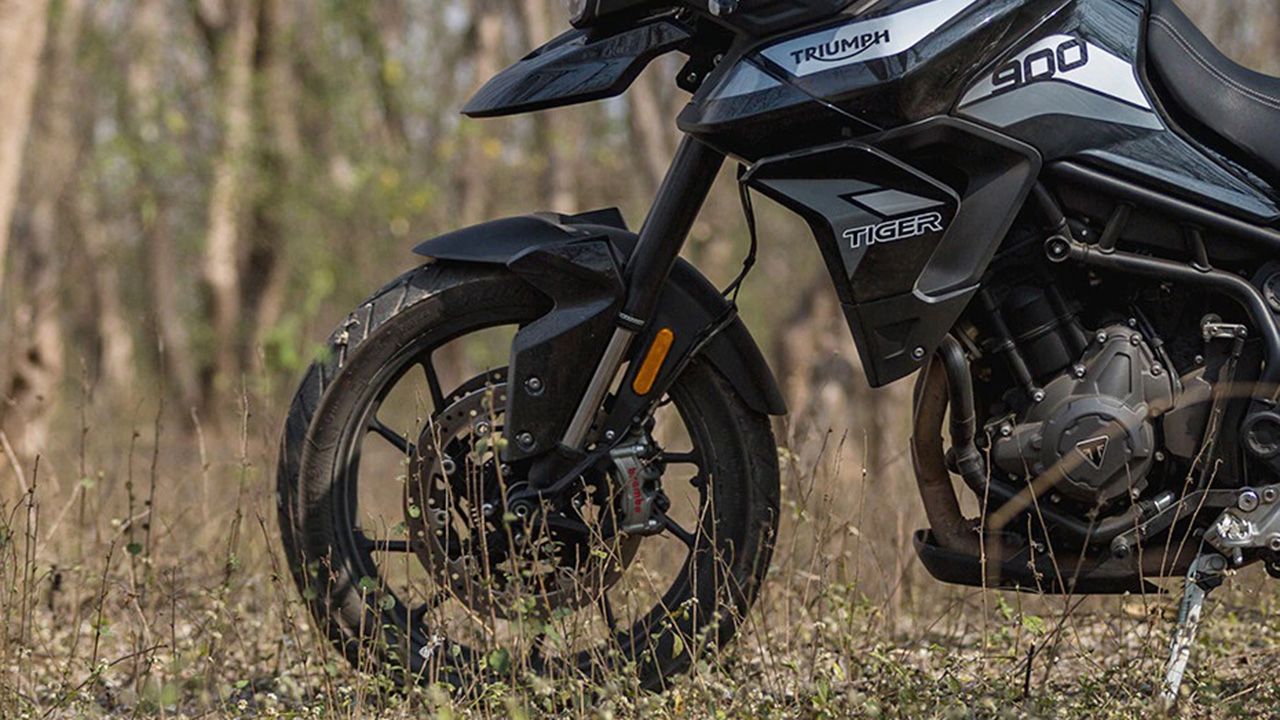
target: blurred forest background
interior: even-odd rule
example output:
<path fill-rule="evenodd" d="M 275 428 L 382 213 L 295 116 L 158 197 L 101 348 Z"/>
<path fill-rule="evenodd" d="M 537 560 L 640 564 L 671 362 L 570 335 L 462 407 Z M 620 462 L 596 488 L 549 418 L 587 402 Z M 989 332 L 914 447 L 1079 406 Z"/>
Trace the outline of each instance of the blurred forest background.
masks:
<path fill-rule="evenodd" d="M 1 536 L 5 554 L 30 553 L 30 561 L 6 565 L 55 617 L 74 611 L 62 632 L 80 633 L 88 599 L 125 608 L 133 627 L 120 654 L 147 649 L 161 616 L 139 599 L 137 574 L 109 583 L 108 575 L 203 567 L 192 558 L 218 556 L 202 589 L 256 583 L 273 565 L 273 454 L 286 401 L 303 369 L 335 323 L 375 288 L 417 262 L 409 248 L 419 239 L 488 218 L 542 209 L 573 212 L 617 204 L 637 227 L 679 139 L 673 120 L 687 98 L 673 83 L 679 58 L 656 61 L 623 98 L 509 119 L 472 122 L 457 112 L 478 84 L 567 26 L 561 0 L 0 0 L 0 500 L 11 521 L 26 512 L 30 540 L 21 551 Z M 810 497 L 788 483 L 796 516 L 783 540 L 818 547 L 809 511 L 842 538 L 871 531 L 893 538 L 897 553 L 868 560 L 878 572 L 860 591 L 904 615 L 924 581 L 910 550 L 909 532 L 922 524 L 906 457 L 909 383 L 869 391 L 812 240 L 803 223 L 767 206 L 761 214 L 761 261 L 744 288 L 744 314 L 781 379 L 793 415 L 779 429 L 796 468 L 831 467 Z M 1202 27 L 1236 60 L 1280 75 L 1280 4 L 1272 0 L 1181 0 Z M 687 247 L 686 256 L 720 284 L 734 275 L 746 247 L 745 227 L 727 168 Z M 4 629 L 5 684 L 39 694 L 10 661 L 40 653 L 38 610 L 23 604 Z M 135 668 L 128 681 L 140 697 L 182 673 Z M 109 552 L 116 536 L 128 539 L 127 563 Z M 858 527 L 865 487 L 873 516 Z M 221 573 L 234 554 L 244 578 Z"/>
<path fill-rule="evenodd" d="M 407 251 L 416 240 L 492 217 L 538 209 L 572 212 L 617 204 L 637 226 L 678 140 L 673 120 L 686 98 L 671 82 L 679 58 L 656 63 L 622 99 L 503 120 L 471 121 L 457 114 L 468 95 L 490 76 L 566 25 L 561 0 L 3 0 L 0 4 L 0 350 L 0 420 L 18 456 L 28 462 L 54 441 L 87 390 L 95 403 L 130 406 L 165 394 L 174 416 L 217 424 L 237 404 L 242 385 L 256 397 L 284 394 L 330 326 L 363 297 L 416 259 Z M 748 286 L 746 315 L 784 377 L 793 407 L 802 414 L 830 391 L 863 400 L 853 357 L 805 228 L 777 214 L 767 214 L 761 267 Z M 1280 6 L 1269 0 L 1185 0 L 1201 25 L 1237 57 L 1263 70 L 1280 71 Z M 744 250 L 744 228 L 733 192 L 719 192 L 693 233 L 687 255 L 716 280 L 731 276 Z M 894 409 L 873 393 L 859 415 L 877 417 Z"/>

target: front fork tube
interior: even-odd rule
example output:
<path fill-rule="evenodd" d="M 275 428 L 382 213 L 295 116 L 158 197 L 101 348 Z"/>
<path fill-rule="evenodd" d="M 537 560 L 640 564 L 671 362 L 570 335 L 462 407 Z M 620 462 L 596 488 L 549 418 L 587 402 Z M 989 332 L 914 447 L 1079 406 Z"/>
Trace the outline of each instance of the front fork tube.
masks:
<path fill-rule="evenodd" d="M 724 154 L 686 135 L 680 144 L 640 232 L 638 242 L 624 270 L 626 298 L 614 332 L 582 398 L 561 439 L 561 445 L 572 451 L 581 450 L 601 404 L 625 358 L 635 335 L 643 329 L 656 305 L 662 289 L 725 159 Z"/>

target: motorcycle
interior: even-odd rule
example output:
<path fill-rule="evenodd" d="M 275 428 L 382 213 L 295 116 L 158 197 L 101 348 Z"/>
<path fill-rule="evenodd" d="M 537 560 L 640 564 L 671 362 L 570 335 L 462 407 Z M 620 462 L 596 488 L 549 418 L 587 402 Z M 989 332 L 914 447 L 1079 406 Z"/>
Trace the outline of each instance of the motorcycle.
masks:
<path fill-rule="evenodd" d="M 813 231 L 872 387 L 916 374 L 912 456 L 929 527 L 913 537 L 923 567 L 944 583 L 1043 593 L 1158 592 L 1152 578 L 1186 578 L 1161 697 L 1175 700 L 1205 596 L 1235 570 L 1258 562 L 1280 577 L 1280 184 L 1280 80 L 1242 69 L 1219 52 L 1170 0 L 576 0 L 571 29 L 489 80 L 463 110 L 474 118 L 524 113 L 620 95 L 653 58 L 676 51 L 688 57 L 675 81 L 692 96 L 677 120 L 684 137 L 639 232 L 629 230 L 617 209 L 506 218 L 445 234 L 413 248 L 427 259 L 352 310 L 300 384 L 283 435 L 278 472 L 280 527 L 293 575 L 320 627 L 351 660 L 400 677 L 464 685 L 509 679 L 517 672 L 585 677 L 625 671 L 653 690 L 732 637 L 766 577 L 779 516 L 779 461 L 770 419 L 787 411 L 773 375 L 737 313 L 736 296 L 757 250 L 753 192 L 799 214 Z M 678 255 L 718 173 L 733 158 L 752 243 L 737 280 L 720 290 Z M 471 377 L 443 378 L 449 344 L 502 328 L 502 360 Z M 625 586 L 645 546 L 665 541 L 675 572 L 642 602 Z M 415 376 L 421 411 L 409 428 L 379 415 L 407 376 Z M 404 521 L 378 530 L 361 519 L 370 495 L 387 497 Z M 363 469 L 371 443 L 401 456 L 394 480 Z M 420 574 L 407 590 L 385 580 L 397 561 Z M 978 500 L 978 518 L 962 515 L 952 477 Z"/>

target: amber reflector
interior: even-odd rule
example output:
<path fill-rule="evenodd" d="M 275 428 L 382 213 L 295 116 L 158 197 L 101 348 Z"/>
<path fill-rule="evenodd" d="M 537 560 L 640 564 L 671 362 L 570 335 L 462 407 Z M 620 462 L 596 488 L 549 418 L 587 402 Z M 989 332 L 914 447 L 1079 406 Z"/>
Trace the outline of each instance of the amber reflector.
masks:
<path fill-rule="evenodd" d="M 674 339 L 674 333 L 668 328 L 662 328 L 656 335 L 633 382 L 633 390 L 638 395 L 644 396 L 650 391 L 669 352 Z"/>

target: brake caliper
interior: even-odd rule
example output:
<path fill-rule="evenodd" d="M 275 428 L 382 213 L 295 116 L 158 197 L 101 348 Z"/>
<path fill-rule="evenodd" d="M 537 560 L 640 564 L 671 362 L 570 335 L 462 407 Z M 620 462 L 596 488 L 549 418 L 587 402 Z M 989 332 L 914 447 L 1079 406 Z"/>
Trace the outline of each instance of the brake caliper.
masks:
<path fill-rule="evenodd" d="M 614 469 L 612 474 L 620 490 L 619 507 L 619 532 L 624 534 L 651 535 L 662 532 L 664 526 L 661 517 L 663 508 L 661 487 L 662 465 L 657 459 L 658 450 L 646 436 L 634 442 L 621 445 L 611 451 Z"/>

